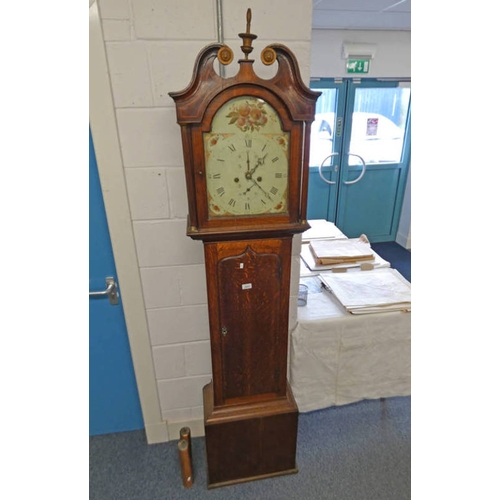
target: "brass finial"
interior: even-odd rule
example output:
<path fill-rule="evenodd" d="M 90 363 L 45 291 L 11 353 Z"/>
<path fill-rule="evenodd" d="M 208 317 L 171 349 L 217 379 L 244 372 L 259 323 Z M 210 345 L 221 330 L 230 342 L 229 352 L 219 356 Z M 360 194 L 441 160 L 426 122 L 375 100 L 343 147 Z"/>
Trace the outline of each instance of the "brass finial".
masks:
<path fill-rule="evenodd" d="M 248 55 L 253 51 L 252 42 L 254 40 L 258 37 L 250 32 L 251 18 L 252 17 L 250 8 L 248 7 L 246 17 L 247 21 L 246 28 L 246 32 L 238 35 L 243 40 L 243 44 L 241 47 L 242 51 L 245 55 L 245 60 L 248 60 Z"/>

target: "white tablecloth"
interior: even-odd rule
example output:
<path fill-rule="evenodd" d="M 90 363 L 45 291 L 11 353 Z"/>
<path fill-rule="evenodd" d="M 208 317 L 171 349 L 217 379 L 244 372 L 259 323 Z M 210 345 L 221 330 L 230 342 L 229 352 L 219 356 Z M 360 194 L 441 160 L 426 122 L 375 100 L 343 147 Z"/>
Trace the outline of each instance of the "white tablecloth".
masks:
<path fill-rule="evenodd" d="M 290 383 L 300 412 L 306 412 L 336 405 L 342 405 L 365 399 L 411 395 L 411 313 L 401 312 L 380 313 L 357 316 L 348 313 L 333 295 L 320 288 L 310 281 L 308 301 L 307 306 L 298 308 L 298 324 L 291 334 Z M 306 280 L 319 280 L 315 277 Z"/>

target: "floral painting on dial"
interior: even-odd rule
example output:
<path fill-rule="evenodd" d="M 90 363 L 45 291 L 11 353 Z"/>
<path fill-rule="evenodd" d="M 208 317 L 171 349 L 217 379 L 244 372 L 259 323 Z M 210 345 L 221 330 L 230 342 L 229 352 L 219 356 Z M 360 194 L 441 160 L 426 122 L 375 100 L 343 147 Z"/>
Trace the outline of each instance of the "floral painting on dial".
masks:
<path fill-rule="evenodd" d="M 263 101 L 255 100 L 250 102 L 246 100 L 236 102 L 230 109 L 229 114 L 225 117 L 230 118 L 229 124 L 234 124 L 244 132 L 258 130 L 260 127 L 265 126 L 268 120 L 267 113 L 264 107 L 265 103 Z"/>

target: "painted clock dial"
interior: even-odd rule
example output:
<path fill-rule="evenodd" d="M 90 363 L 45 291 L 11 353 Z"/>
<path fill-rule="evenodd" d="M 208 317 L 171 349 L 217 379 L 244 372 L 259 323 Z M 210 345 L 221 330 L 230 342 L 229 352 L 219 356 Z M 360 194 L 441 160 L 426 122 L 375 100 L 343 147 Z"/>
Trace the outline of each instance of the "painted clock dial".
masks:
<path fill-rule="evenodd" d="M 214 116 L 210 132 L 204 134 L 205 168 L 209 217 L 237 216 L 288 213 L 289 154 L 289 134 L 283 131 L 281 122 L 275 110 L 263 99 L 250 96 L 242 96 L 230 100 L 219 109 Z"/>

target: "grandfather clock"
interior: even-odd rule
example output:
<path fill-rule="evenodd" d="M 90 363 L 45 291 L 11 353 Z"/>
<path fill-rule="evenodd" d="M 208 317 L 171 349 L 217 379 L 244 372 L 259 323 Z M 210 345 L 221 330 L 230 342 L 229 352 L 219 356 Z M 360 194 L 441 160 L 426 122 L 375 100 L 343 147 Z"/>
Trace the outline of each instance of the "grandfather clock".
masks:
<path fill-rule="evenodd" d="M 252 41 L 258 37 L 250 32 L 251 12 L 248 8 L 246 32 L 239 35 L 243 42 L 238 74 L 230 78 L 223 78 L 214 71 L 214 62 L 229 64 L 233 58 L 231 48 L 221 44 L 210 44 L 198 54 L 190 84 L 185 90 L 169 93 L 175 102 L 178 122 L 181 127 L 189 210 L 186 235 L 204 243 L 213 379 L 203 390 L 205 432 L 209 487 L 298 472 L 295 461 L 298 419 L 298 410 L 287 380 L 288 327 L 292 236 L 309 228 L 306 217 L 310 125 L 314 119 L 316 101 L 320 94 L 307 88 L 302 81 L 295 55 L 286 47 L 279 44 L 268 45 L 262 52 L 261 59 L 265 65 L 278 64 L 277 73 L 269 80 L 259 78 L 253 70 Z"/>

